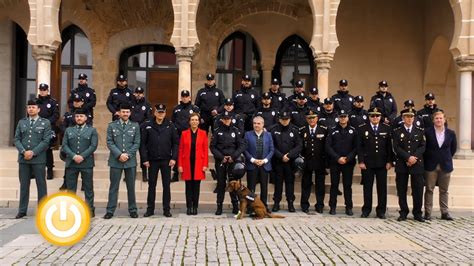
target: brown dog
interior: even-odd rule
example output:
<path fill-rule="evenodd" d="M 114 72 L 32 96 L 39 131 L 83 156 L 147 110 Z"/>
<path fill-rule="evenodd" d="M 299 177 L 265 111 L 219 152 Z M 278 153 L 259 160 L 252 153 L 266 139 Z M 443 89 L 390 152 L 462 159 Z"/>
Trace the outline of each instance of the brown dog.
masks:
<path fill-rule="evenodd" d="M 238 181 L 230 181 L 226 188 L 226 192 L 235 192 L 239 196 L 240 206 L 240 214 L 237 219 L 243 218 L 248 204 L 252 207 L 256 215 L 254 219 L 273 218 L 285 218 L 285 216 L 278 215 L 272 214 L 268 212 L 265 206 L 258 196 L 256 196 L 253 192 Z"/>

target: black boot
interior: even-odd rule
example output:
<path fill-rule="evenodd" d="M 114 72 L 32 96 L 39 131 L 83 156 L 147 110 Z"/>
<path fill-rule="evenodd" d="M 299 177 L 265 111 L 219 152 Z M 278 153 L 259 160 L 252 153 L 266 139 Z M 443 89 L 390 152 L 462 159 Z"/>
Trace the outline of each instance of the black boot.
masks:
<path fill-rule="evenodd" d="M 272 212 L 278 212 L 280 210 L 280 206 L 279 203 L 275 202 L 272 209 Z"/>
<path fill-rule="evenodd" d="M 197 215 L 198 214 L 197 209 L 197 207 L 193 207 L 192 210 L 192 215 Z"/>
<path fill-rule="evenodd" d="M 142 178 L 143 182 L 148 182 L 148 173 L 147 168 L 143 167 L 145 168 L 142 168 Z"/>
<path fill-rule="evenodd" d="M 221 215 L 223 211 L 223 204 L 221 203 L 217 203 L 217 209 L 215 213 L 215 215 Z"/>
<path fill-rule="evenodd" d="M 295 212 L 296 211 L 292 201 L 289 201 L 288 204 L 288 211 L 291 212 Z"/>
<path fill-rule="evenodd" d="M 233 201 L 232 206 L 232 213 L 234 214 L 238 214 L 239 210 L 239 207 L 237 202 L 234 203 Z"/>
<path fill-rule="evenodd" d="M 188 207 L 186 213 L 188 215 L 192 215 L 192 208 Z"/>
<path fill-rule="evenodd" d="M 52 180 L 53 178 L 53 169 L 52 167 L 48 167 L 47 170 L 47 178 L 48 180 Z"/>

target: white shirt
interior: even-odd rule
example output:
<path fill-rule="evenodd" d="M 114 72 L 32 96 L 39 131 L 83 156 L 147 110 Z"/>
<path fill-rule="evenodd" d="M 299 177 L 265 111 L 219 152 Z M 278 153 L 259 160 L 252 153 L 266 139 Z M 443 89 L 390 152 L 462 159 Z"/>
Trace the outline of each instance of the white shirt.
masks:
<path fill-rule="evenodd" d="M 316 132 L 316 127 L 317 127 L 316 125 L 313 129 L 310 125 L 309 127 L 310 131 L 310 134 L 315 134 Z"/>
<path fill-rule="evenodd" d="M 435 132 L 437 141 L 440 148 L 443 144 L 445 139 L 445 129 L 443 126 L 442 130 L 439 130 L 435 128 Z"/>
<path fill-rule="evenodd" d="M 407 127 L 405 126 L 406 131 L 410 133 L 411 133 L 413 126 Z"/>

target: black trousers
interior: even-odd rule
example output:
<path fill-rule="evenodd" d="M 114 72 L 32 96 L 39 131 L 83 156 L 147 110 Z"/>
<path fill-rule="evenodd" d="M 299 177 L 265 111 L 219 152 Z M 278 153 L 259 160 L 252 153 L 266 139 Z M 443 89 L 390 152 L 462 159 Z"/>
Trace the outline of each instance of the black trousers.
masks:
<path fill-rule="evenodd" d="M 257 168 L 253 170 L 247 171 L 247 182 L 248 187 L 251 191 L 255 192 L 257 181 L 259 181 L 260 185 L 260 198 L 265 205 L 266 207 L 267 205 L 268 183 L 268 177 L 269 173 L 262 167 L 257 167 Z"/>
<path fill-rule="evenodd" d="M 367 168 L 366 170 L 362 170 L 363 185 L 364 203 L 362 207 L 362 213 L 367 215 L 371 213 L 372 207 L 372 196 L 373 186 L 374 180 L 376 180 L 377 196 L 377 200 L 376 215 L 384 215 L 386 211 L 387 201 L 387 171 L 385 167 L 379 167 L 377 168 Z"/>
<path fill-rule="evenodd" d="M 253 130 L 253 114 L 242 114 L 244 121 L 244 129 L 245 131 L 249 131 Z"/>
<path fill-rule="evenodd" d="M 310 205 L 309 200 L 311 194 L 311 190 L 313 183 L 312 178 L 314 172 L 316 176 L 315 181 L 315 187 L 316 201 L 315 208 L 324 208 L 325 184 L 325 172 L 324 174 L 325 169 L 316 169 L 318 170 L 306 168 L 304 171 L 302 179 L 302 191 L 300 204 L 302 209 L 308 209 Z"/>
<path fill-rule="evenodd" d="M 424 186 L 424 181 L 423 174 L 411 174 L 411 184 L 413 203 L 413 210 L 412 212 L 415 217 L 421 217 L 422 213 L 423 190 Z M 400 210 L 399 212 L 401 216 L 407 216 L 409 212 L 407 201 L 407 191 L 409 175 L 408 173 L 396 173 L 396 184 L 399 204 Z"/>
<path fill-rule="evenodd" d="M 169 165 L 169 160 L 159 160 L 157 161 L 150 161 L 150 166 L 148 170 L 149 172 L 147 204 L 147 212 L 153 213 L 155 208 L 156 190 L 158 174 L 161 170 L 163 193 L 162 197 L 163 207 L 164 211 L 169 211 L 170 209 L 171 192 L 170 191 L 171 168 Z"/>
<path fill-rule="evenodd" d="M 48 171 L 52 171 L 52 170 L 54 166 L 54 162 L 53 151 L 51 147 L 49 147 L 46 151 L 46 166 L 48 170 Z"/>
<path fill-rule="evenodd" d="M 274 186 L 275 184 L 275 189 L 273 198 L 275 203 L 279 203 L 282 199 L 283 183 L 285 184 L 285 192 L 286 198 L 288 202 L 293 202 L 295 199 L 294 190 L 295 176 L 291 166 L 291 162 L 281 162 L 281 161 L 274 164 L 276 174 L 275 175 Z"/>
<path fill-rule="evenodd" d="M 231 170 L 233 166 L 233 164 L 225 164 L 221 165 L 221 161 L 216 161 L 215 166 L 217 178 L 217 188 L 216 190 L 217 194 L 217 198 L 216 203 L 218 204 L 222 204 L 224 200 L 225 194 L 225 189 L 227 182 L 229 173 Z M 229 193 L 230 198 L 233 205 L 238 204 L 238 198 L 236 194 L 237 193 Z"/>
<path fill-rule="evenodd" d="M 343 188 L 343 192 L 345 203 L 346 208 L 353 209 L 352 192 L 352 184 L 354 165 L 353 163 L 349 164 L 343 164 L 345 165 L 337 164 L 332 164 L 330 167 L 331 182 L 330 193 L 330 197 L 329 204 L 330 208 L 336 208 L 337 204 L 338 188 L 341 174 L 342 174 Z"/>
<path fill-rule="evenodd" d="M 199 180 L 188 180 L 190 181 L 185 181 L 186 205 L 187 208 L 198 208 L 199 199 L 200 191 L 200 185 L 201 181 Z"/>
<path fill-rule="evenodd" d="M 209 128 L 211 128 L 211 132 L 215 131 L 214 130 L 214 117 L 210 114 L 202 114 L 201 117 L 204 122 L 199 124 L 199 128 L 203 130 L 207 133 L 209 132 Z"/>

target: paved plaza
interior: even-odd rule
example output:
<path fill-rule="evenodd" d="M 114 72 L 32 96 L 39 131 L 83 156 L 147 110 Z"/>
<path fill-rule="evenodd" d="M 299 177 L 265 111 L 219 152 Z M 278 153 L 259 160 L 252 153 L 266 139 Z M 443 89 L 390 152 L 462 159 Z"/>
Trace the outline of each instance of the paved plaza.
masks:
<path fill-rule="evenodd" d="M 175 210 L 173 218 L 165 218 L 159 214 L 150 218 L 129 219 L 122 210 L 117 216 L 110 220 L 94 217 L 90 232 L 82 242 L 71 247 L 58 247 L 45 242 L 37 232 L 34 223 L 34 216 L 19 220 L 12 219 L 15 213 L 14 209 L 0 209 L 0 215 L 0 265 L 51 264 L 61 265 L 72 264 L 130 265 L 134 264 L 187 265 L 202 264 L 261 265 L 358 264 L 470 264 L 474 263 L 473 240 L 474 216 L 470 212 L 452 213 L 457 216 L 454 222 L 447 222 L 436 218 L 428 223 L 419 223 L 409 219 L 405 222 L 397 222 L 395 209 L 386 220 L 373 218 L 365 219 L 340 215 L 292 213 L 282 212 L 288 218 L 255 220 L 248 218 L 236 221 L 230 213 L 218 217 L 214 215 L 211 210 L 203 211 L 197 216 L 187 216 Z"/>

